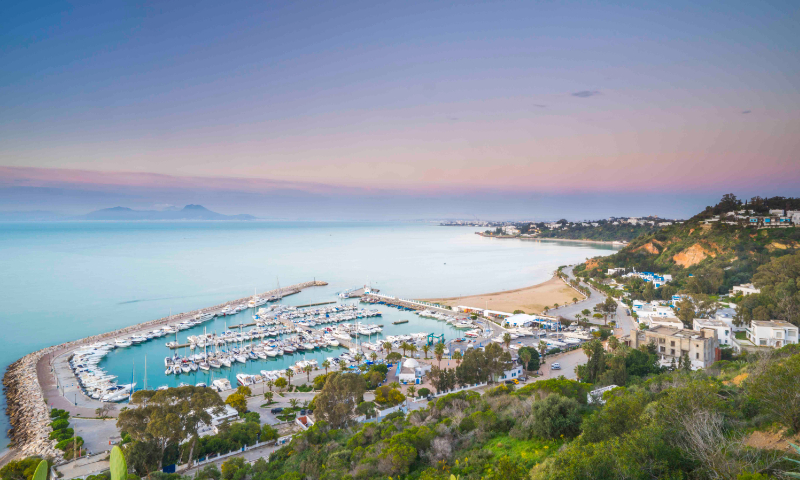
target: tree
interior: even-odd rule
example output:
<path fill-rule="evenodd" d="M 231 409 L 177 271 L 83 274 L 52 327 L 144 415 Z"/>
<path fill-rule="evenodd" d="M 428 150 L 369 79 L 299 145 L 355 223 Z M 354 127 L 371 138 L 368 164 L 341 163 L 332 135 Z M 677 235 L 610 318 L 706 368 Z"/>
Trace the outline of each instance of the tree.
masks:
<path fill-rule="evenodd" d="M 394 381 L 389 384 L 389 385 L 391 388 L 398 389 L 400 388 L 400 386 L 399 382 L 395 381 Z"/>
<path fill-rule="evenodd" d="M 512 363 L 511 357 L 509 352 L 504 350 L 497 344 L 493 342 L 485 346 L 483 354 L 485 361 L 485 371 L 488 375 L 488 380 L 493 381 L 511 367 Z"/>
<path fill-rule="evenodd" d="M 291 398 L 289 401 L 290 406 L 293 408 L 297 408 L 298 404 L 299 404 L 299 400 L 295 398 Z"/>
<path fill-rule="evenodd" d="M 361 361 L 364 359 L 364 355 L 363 354 L 359 352 L 354 357 L 355 360 L 357 365 L 360 365 Z"/>
<path fill-rule="evenodd" d="M 327 376 L 328 370 L 331 366 L 331 362 L 327 359 L 323 361 L 321 365 L 325 370 L 325 373 Z"/>
<path fill-rule="evenodd" d="M 241 385 L 237 387 L 236 393 L 240 394 L 246 397 L 252 395 L 252 392 L 249 386 L 241 386 Z"/>
<path fill-rule="evenodd" d="M 591 383 L 596 383 L 606 368 L 606 353 L 600 340 L 595 339 L 583 344 L 582 349 L 588 358 L 587 363 L 576 368 L 576 374 L 582 382 Z"/>
<path fill-rule="evenodd" d="M 281 391 L 288 386 L 288 383 L 285 377 L 280 377 L 274 381 L 275 385 Z"/>
<path fill-rule="evenodd" d="M 443 357 L 445 349 L 445 344 L 441 342 L 437 342 L 434 348 L 434 354 L 440 368 L 441 366 L 441 361 Z"/>
<path fill-rule="evenodd" d="M 694 306 L 692 301 L 688 297 L 684 297 L 676 306 L 676 311 L 677 317 L 688 327 L 692 327 L 692 322 L 694 318 Z"/>
<path fill-rule="evenodd" d="M 521 361 L 523 368 L 524 371 L 527 375 L 527 367 L 529 363 L 532 356 L 530 350 L 526 348 L 523 352 L 522 348 L 519 353 L 519 357 Z"/>
<path fill-rule="evenodd" d="M 272 402 L 274 395 L 274 393 L 270 391 L 271 392 L 266 392 L 264 393 L 264 397 L 268 404 Z"/>
<path fill-rule="evenodd" d="M 407 355 L 406 354 L 406 349 L 407 351 L 410 347 L 410 345 L 409 343 L 405 341 L 400 344 L 400 348 L 403 352 L 403 356 Z"/>
<path fill-rule="evenodd" d="M 538 344 L 538 350 L 541 358 L 543 358 L 544 357 L 546 353 L 548 348 L 547 346 L 547 342 L 543 340 L 540 340 Z"/>
<path fill-rule="evenodd" d="M 313 369 L 312 365 L 308 364 L 303 367 L 303 372 L 307 374 L 307 381 L 311 382 L 310 381 L 310 373 L 312 373 Z"/>
<path fill-rule="evenodd" d="M 407 389 L 407 392 L 409 396 L 413 398 L 417 390 L 415 386 L 414 385 L 410 385 Z"/>
<path fill-rule="evenodd" d="M 523 347 L 519 349 L 519 357 L 522 362 L 522 368 L 524 368 L 526 372 L 534 372 L 539 370 L 539 352 L 535 348 L 531 347 Z"/>
<path fill-rule="evenodd" d="M 462 358 L 462 353 L 458 350 L 453 353 L 452 357 L 456 362 L 457 365 L 461 363 L 460 362 Z"/>
<path fill-rule="evenodd" d="M 343 359 L 338 359 L 338 366 L 341 372 L 344 372 L 347 368 L 347 362 Z"/>
<path fill-rule="evenodd" d="M 399 389 L 391 386 L 384 385 L 375 390 L 375 401 L 381 405 L 390 406 L 397 406 L 405 400 L 405 396 L 401 393 Z"/>
<path fill-rule="evenodd" d="M 112 404 L 107 403 L 103 403 L 100 407 L 95 410 L 96 416 L 103 419 L 107 417 L 110 412 L 113 408 Z"/>
<path fill-rule="evenodd" d="M 581 311 L 581 313 L 583 316 L 588 318 L 591 314 L 591 311 L 589 309 L 585 309 Z"/>
<path fill-rule="evenodd" d="M 322 390 L 314 399 L 315 406 L 314 415 L 329 424 L 331 428 L 341 428 L 351 423 L 356 407 L 362 400 L 363 395 L 366 390 L 366 383 L 362 375 L 351 373 L 340 373 L 332 375 L 326 382 Z"/>
<path fill-rule="evenodd" d="M 275 382 L 272 380 L 268 380 L 266 383 L 267 386 L 270 390 L 271 393 L 273 386 L 275 386 Z"/>
<path fill-rule="evenodd" d="M 747 388 L 752 397 L 775 419 L 785 426 L 795 431 L 800 431 L 800 384 L 797 380 L 800 376 L 800 353 L 787 358 L 771 360 L 765 368 L 760 369 L 760 372 L 749 377 L 747 381 Z"/>
<path fill-rule="evenodd" d="M 234 393 L 229 395 L 225 402 L 236 410 L 241 414 L 247 410 L 247 402 L 245 396 L 240 393 Z"/>
<path fill-rule="evenodd" d="M 506 349 L 510 349 L 510 344 L 512 340 L 511 336 L 507 331 L 503 336 L 502 338 L 503 342 L 506 346 Z"/>
<path fill-rule="evenodd" d="M 294 375 L 295 374 L 293 370 L 291 368 L 287 368 L 285 372 L 287 380 L 287 384 L 290 385 L 291 385 L 291 379 Z"/>
<path fill-rule="evenodd" d="M 574 305 L 575 304 L 578 302 L 578 298 L 577 297 L 573 297 L 572 302 L 573 300 Z"/>
<path fill-rule="evenodd" d="M 206 410 L 221 414 L 223 402 L 218 393 L 208 388 L 186 386 L 161 390 L 143 390 L 133 393 L 130 404 L 137 408 L 129 408 L 120 412 L 117 423 L 119 429 L 127 432 L 134 440 L 155 445 L 161 454 L 158 461 L 158 468 L 161 468 L 164 454 L 169 446 L 178 444 L 187 438 L 191 438 L 190 453 L 189 458 L 191 458 L 197 436 L 197 429 L 200 423 L 210 425 L 212 415 Z"/>
<path fill-rule="evenodd" d="M 389 353 L 391 353 L 393 348 L 393 346 L 392 342 L 388 341 L 386 341 L 382 344 L 382 348 L 388 352 Z"/>
<path fill-rule="evenodd" d="M 386 360 L 391 363 L 395 363 L 401 361 L 402 357 L 400 353 L 398 352 L 392 352 L 387 355 Z"/>
<path fill-rule="evenodd" d="M 655 297 L 654 287 L 652 282 L 648 282 L 645 287 L 642 293 L 643 299 L 647 302 L 651 302 Z"/>
<path fill-rule="evenodd" d="M 413 354 L 417 352 L 418 349 L 416 345 L 412 344 L 409 344 L 408 350 L 413 358 Z"/>
<path fill-rule="evenodd" d="M 370 357 L 373 363 L 376 362 L 378 358 L 378 354 L 377 353 L 373 351 L 370 355 Z"/>
<path fill-rule="evenodd" d="M 532 433 L 537 437 L 555 439 L 565 437 L 572 437 L 580 433 L 580 426 L 582 418 L 580 414 L 580 406 L 575 399 L 567 398 L 557 394 L 552 394 L 543 399 L 532 404 Z"/>
<path fill-rule="evenodd" d="M 424 357 L 425 359 L 429 358 L 427 356 L 429 352 L 431 349 L 430 345 L 427 344 L 427 343 L 422 346 L 422 350 L 424 353 Z"/>

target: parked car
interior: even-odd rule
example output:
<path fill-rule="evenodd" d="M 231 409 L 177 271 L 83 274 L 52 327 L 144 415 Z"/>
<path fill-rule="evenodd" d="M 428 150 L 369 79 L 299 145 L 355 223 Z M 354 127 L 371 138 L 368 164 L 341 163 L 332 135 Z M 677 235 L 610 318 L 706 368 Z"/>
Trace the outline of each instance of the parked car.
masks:
<path fill-rule="evenodd" d="M 551 370 L 560 370 L 561 368 L 560 364 L 556 362 L 551 364 Z"/>
<path fill-rule="evenodd" d="M 283 408 L 281 407 L 271 408 L 271 412 L 274 416 L 274 414 L 278 414 L 282 412 L 283 410 Z"/>

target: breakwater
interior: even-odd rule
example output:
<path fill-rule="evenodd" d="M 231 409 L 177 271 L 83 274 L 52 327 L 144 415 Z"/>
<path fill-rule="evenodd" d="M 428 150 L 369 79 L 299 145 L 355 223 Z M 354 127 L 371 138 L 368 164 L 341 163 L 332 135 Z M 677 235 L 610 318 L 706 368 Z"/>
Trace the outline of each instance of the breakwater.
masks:
<path fill-rule="evenodd" d="M 234 306 L 249 300 L 251 295 L 217 305 L 157 319 L 116 330 L 48 347 L 26 355 L 9 366 L 3 378 L 3 383 L 7 400 L 7 412 L 12 427 L 8 434 L 18 458 L 34 455 L 53 457 L 57 462 L 63 460 L 62 452 L 54 448 L 57 441 L 48 439 L 51 432 L 49 410 L 44 393 L 43 384 L 49 376 L 51 371 L 48 359 L 63 355 L 75 349 L 96 343 L 106 341 L 122 335 L 130 335 L 168 324 L 179 322 L 192 318 L 204 311 L 218 310 L 228 306 Z M 313 286 L 326 286 L 327 282 L 314 280 L 261 293 L 258 296 L 285 296 Z"/>

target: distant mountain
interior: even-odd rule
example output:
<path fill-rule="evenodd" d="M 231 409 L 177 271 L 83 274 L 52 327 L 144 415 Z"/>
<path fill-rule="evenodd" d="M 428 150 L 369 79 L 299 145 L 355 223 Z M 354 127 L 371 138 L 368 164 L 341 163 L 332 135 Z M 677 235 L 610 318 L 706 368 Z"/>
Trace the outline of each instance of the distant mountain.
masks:
<path fill-rule="evenodd" d="M 211 211 L 200 205 L 196 205 L 190 204 L 181 209 L 161 211 L 151 210 L 134 210 L 130 208 L 120 206 L 94 211 L 79 217 L 76 219 L 91 220 L 128 220 L 132 221 L 139 220 L 213 220 L 217 221 L 222 220 L 233 220 L 244 221 L 257 219 L 257 217 L 245 214 L 233 215 L 227 215 L 218 213 Z"/>

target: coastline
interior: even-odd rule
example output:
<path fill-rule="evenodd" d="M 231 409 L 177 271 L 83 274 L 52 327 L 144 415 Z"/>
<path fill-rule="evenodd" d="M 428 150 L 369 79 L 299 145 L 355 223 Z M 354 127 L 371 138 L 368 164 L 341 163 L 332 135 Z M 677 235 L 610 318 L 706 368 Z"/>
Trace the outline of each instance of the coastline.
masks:
<path fill-rule="evenodd" d="M 169 323 L 179 322 L 191 318 L 205 310 L 216 309 L 250 300 L 249 296 L 243 298 L 229 301 L 221 304 L 144 322 L 113 331 L 99 334 L 44 348 L 26 355 L 9 366 L 3 378 L 7 401 L 6 413 L 11 423 L 9 451 L 15 452 L 6 457 L 18 458 L 34 455 L 48 456 L 58 460 L 63 460 L 61 452 L 54 448 L 56 441 L 49 439 L 50 427 L 49 405 L 68 401 L 61 396 L 46 399 L 45 392 L 58 395 L 58 389 L 51 377 L 52 370 L 51 363 L 54 357 L 63 355 L 81 347 L 122 335 L 129 335 Z M 325 286 L 327 282 L 314 280 L 265 292 L 258 295 L 291 294 L 312 286 Z"/>
<path fill-rule="evenodd" d="M 534 313 L 541 314 L 545 306 L 550 307 L 555 303 L 563 304 L 571 302 L 573 298 L 585 298 L 566 284 L 556 275 L 546 281 L 535 285 L 505 291 L 446 298 L 424 299 L 424 301 L 453 307 L 461 305 L 479 308 L 485 308 L 512 313 L 516 310 L 522 310 L 526 313 L 530 314 Z"/>
<path fill-rule="evenodd" d="M 512 235 L 487 235 L 482 232 L 476 232 L 476 234 L 484 238 L 503 239 L 515 239 L 527 241 L 548 241 L 567 242 L 588 243 L 603 244 L 607 245 L 624 246 L 628 244 L 628 242 L 616 240 L 612 241 L 591 240 L 575 239 L 546 238 L 542 237 L 524 237 Z"/>

